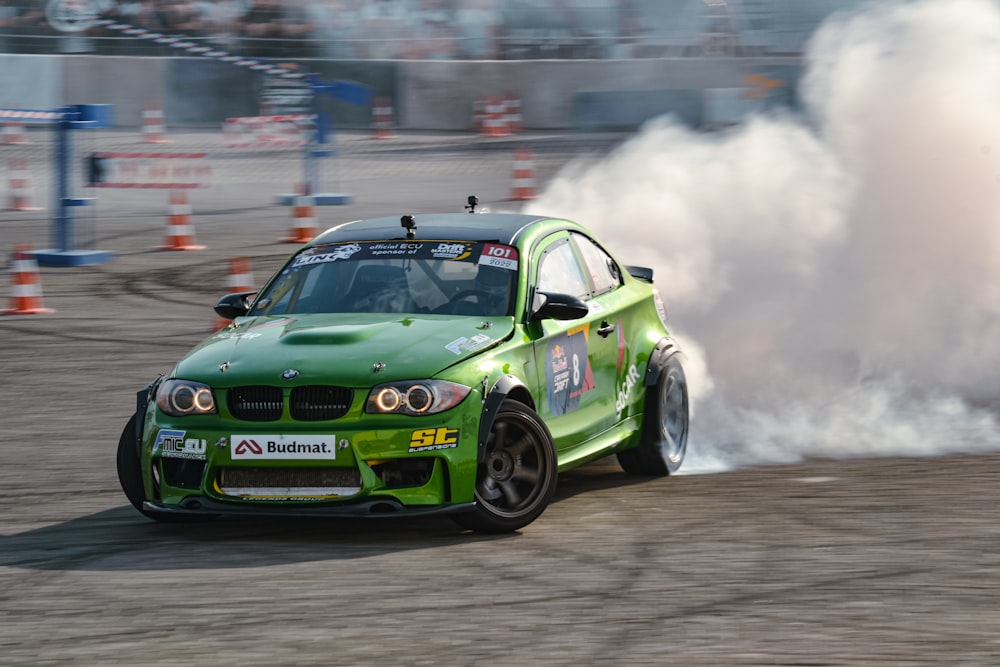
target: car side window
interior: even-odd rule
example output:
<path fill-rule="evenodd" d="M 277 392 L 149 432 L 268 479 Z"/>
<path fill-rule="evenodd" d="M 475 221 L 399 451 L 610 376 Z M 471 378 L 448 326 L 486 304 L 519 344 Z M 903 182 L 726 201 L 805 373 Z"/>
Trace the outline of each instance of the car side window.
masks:
<path fill-rule="evenodd" d="M 617 263 L 601 248 L 590 239 L 580 234 L 573 234 L 572 237 L 579 250 L 592 281 L 594 289 L 594 295 L 599 295 L 613 290 L 621 285 L 621 274 Z"/>
<path fill-rule="evenodd" d="M 580 267 L 572 246 L 568 239 L 564 239 L 555 243 L 546 250 L 539 264 L 538 274 L 537 289 L 542 292 L 570 294 L 585 300 L 589 295 L 589 287 Z"/>

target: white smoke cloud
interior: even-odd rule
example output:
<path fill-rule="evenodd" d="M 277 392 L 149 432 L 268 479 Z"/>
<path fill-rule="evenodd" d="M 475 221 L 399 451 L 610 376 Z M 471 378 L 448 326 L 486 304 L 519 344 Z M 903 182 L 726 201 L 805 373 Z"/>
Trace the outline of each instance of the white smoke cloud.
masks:
<path fill-rule="evenodd" d="M 713 134 L 694 132 L 667 118 L 656 120 L 598 164 L 569 166 L 526 210 L 537 213 L 557 212 L 593 228 L 626 262 L 654 267 L 674 328 L 686 338 L 695 411 L 687 469 L 696 471 L 809 458 L 939 454 L 958 451 L 1000 450 L 1000 431 L 992 414 L 969 404 L 1000 403 L 996 368 L 1000 365 L 1000 8 L 987 0 L 927 0 L 919 2 L 880 3 L 829 18 L 811 39 L 801 90 L 803 112 L 756 116 L 737 129 Z"/>

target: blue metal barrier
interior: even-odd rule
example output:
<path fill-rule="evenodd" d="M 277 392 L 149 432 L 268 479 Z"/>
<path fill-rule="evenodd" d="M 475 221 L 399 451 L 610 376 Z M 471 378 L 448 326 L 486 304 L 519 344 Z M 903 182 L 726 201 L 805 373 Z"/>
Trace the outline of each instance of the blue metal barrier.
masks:
<path fill-rule="evenodd" d="M 50 233 L 52 248 L 35 251 L 34 255 L 39 265 L 72 266 L 96 264 L 109 261 L 113 256 L 111 252 L 78 248 L 73 213 L 76 207 L 87 205 L 93 202 L 92 198 L 76 198 L 72 191 L 71 167 L 74 163 L 72 142 L 70 132 L 74 130 L 103 128 L 111 125 L 112 105 L 72 105 L 54 110 L 44 110 L 0 109 L 0 120 L 12 120 L 25 123 L 52 125 L 56 131 L 54 160 L 56 189 L 55 208 Z"/>

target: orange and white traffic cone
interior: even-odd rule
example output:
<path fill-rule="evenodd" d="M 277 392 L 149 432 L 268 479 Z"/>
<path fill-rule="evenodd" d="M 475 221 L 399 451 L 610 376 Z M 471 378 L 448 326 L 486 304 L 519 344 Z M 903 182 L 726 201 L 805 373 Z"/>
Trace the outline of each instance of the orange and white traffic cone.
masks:
<path fill-rule="evenodd" d="M 194 228 L 191 218 L 191 209 L 186 191 L 180 190 L 174 190 L 169 193 L 169 212 L 164 244 L 159 246 L 159 250 L 203 250 L 205 246 L 196 244 Z"/>
<path fill-rule="evenodd" d="M 488 99 L 482 95 L 478 95 L 474 98 L 473 105 L 473 128 L 479 135 L 484 136 L 486 131 L 486 110 Z"/>
<path fill-rule="evenodd" d="M 32 246 L 25 244 L 15 246 L 12 258 L 11 279 L 10 308 L 3 314 L 41 314 L 55 312 L 44 307 L 39 273 L 36 261 L 30 253 Z"/>
<path fill-rule="evenodd" d="M 30 172 L 27 159 L 22 157 L 13 157 L 8 159 L 9 179 L 9 193 L 7 210 L 18 211 L 35 211 L 42 209 L 32 205 L 32 189 L 30 181 Z"/>
<path fill-rule="evenodd" d="M 386 139 L 395 137 L 394 126 L 394 109 L 392 103 L 392 99 L 388 97 L 376 97 L 373 109 L 373 126 L 374 132 L 373 137 L 377 139 Z"/>
<path fill-rule="evenodd" d="M 228 293 L 247 292 L 251 292 L 255 290 L 254 283 L 254 278 L 251 270 L 249 257 L 236 257 L 230 259 L 230 272 L 228 280 Z M 216 322 L 215 330 L 218 330 L 228 325 L 232 320 L 219 317 Z"/>
<path fill-rule="evenodd" d="M 487 96 L 483 98 L 481 114 L 480 129 L 479 136 L 486 137 L 495 136 L 495 120 L 493 101 L 491 97 Z"/>
<path fill-rule="evenodd" d="M 515 93 L 505 93 L 503 104 L 504 103 L 507 126 L 510 133 L 516 133 L 523 131 L 523 121 L 521 107 L 521 100 Z"/>
<path fill-rule="evenodd" d="M 166 137 L 165 119 L 162 105 L 155 103 L 147 103 L 142 113 L 142 134 L 144 143 L 150 143 L 157 144 L 170 142 Z"/>
<path fill-rule="evenodd" d="M 531 148 L 519 148 L 514 151 L 512 199 L 521 201 L 534 199 L 536 195 L 535 182 L 535 173 Z"/>
<path fill-rule="evenodd" d="M 497 97 L 489 97 L 487 102 L 484 123 L 484 136 L 491 137 L 505 137 L 510 135 L 503 101 Z"/>
<path fill-rule="evenodd" d="M 4 121 L 2 128 L 2 143 L 6 145 L 21 145 L 30 143 L 28 140 L 24 123 L 16 121 Z"/>
<path fill-rule="evenodd" d="M 30 143 L 27 136 L 25 125 L 22 121 L 11 118 L 4 121 L 0 130 L 0 143 L 7 145 L 21 145 Z M 1 105 L 11 109 L 17 109 L 18 105 Z"/>
<path fill-rule="evenodd" d="M 316 221 L 314 201 L 312 197 L 306 196 L 296 197 L 292 210 L 291 225 L 288 236 L 279 240 L 283 242 L 298 243 L 307 243 L 317 236 L 318 230 Z"/>

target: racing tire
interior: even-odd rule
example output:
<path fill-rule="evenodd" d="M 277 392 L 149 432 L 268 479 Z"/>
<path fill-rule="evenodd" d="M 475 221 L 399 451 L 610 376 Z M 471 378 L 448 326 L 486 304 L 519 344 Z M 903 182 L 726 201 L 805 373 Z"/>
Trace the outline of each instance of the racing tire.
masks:
<path fill-rule="evenodd" d="M 625 472 L 636 475 L 663 476 L 675 473 L 681 466 L 686 450 L 689 426 L 689 403 L 686 377 L 678 354 L 674 354 L 663 362 L 656 384 L 647 389 L 645 410 L 640 441 L 636 447 L 616 453 L 619 463 Z"/>
<path fill-rule="evenodd" d="M 539 517 L 552 499 L 557 484 L 557 459 L 552 437 L 544 423 L 533 409 L 517 401 L 508 399 L 503 401 L 494 421 L 486 446 L 484 461 L 479 465 L 475 490 L 476 508 L 468 512 L 452 515 L 453 520 L 464 528 L 478 532 L 493 533 L 513 532 L 529 524 Z"/>
<path fill-rule="evenodd" d="M 117 472 L 122 489 L 130 503 L 135 509 L 148 518 L 165 523 L 189 523 L 215 519 L 217 515 L 194 515 L 172 514 L 147 510 L 142 507 L 145 497 L 142 476 L 141 463 L 136 444 L 136 416 L 132 415 L 122 432 L 118 446 L 117 455 Z"/>

